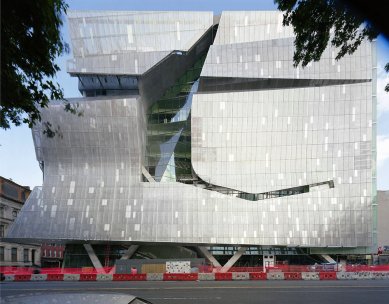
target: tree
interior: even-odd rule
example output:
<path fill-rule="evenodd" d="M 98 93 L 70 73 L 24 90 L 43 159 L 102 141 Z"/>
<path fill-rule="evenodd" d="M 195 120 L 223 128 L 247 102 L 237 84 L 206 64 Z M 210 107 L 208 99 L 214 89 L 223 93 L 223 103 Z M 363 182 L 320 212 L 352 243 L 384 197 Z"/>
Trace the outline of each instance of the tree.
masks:
<path fill-rule="evenodd" d="M 54 59 L 68 51 L 69 47 L 62 39 L 60 31 L 62 24 L 62 14 L 66 12 L 68 5 L 62 0 L 12 0 L 2 1 L 1 18 L 1 82 L 0 115 L 0 128 L 9 129 L 12 124 L 18 126 L 25 122 L 31 128 L 36 122 L 41 120 L 40 109 L 48 106 L 50 100 L 64 100 L 64 110 L 75 114 L 77 109 L 64 99 L 63 92 L 58 83 L 53 82 L 53 77 L 60 70 Z M 49 122 L 44 122 L 45 132 L 50 138 L 56 134 Z"/>
<path fill-rule="evenodd" d="M 329 42 L 330 44 L 340 49 L 335 59 L 337 60 L 348 54 L 352 54 L 358 47 L 364 39 L 374 40 L 380 33 L 363 17 L 355 12 L 355 10 L 349 6 L 347 1 L 343 2 L 335 0 L 274 0 L 278 5 L 279 10 L 284 11 L 283 20 L 283 25 L 292 26 L 296 35 L 295 42 L 295 51 L 293 59 L 295 67 L 300 63 L 303 67 L 312 61 L 318 61 Z M 385 71 L 389 72 L 389 62 L 385 67 Z M 389 83 L 384 90 L 389 91 Z"/>

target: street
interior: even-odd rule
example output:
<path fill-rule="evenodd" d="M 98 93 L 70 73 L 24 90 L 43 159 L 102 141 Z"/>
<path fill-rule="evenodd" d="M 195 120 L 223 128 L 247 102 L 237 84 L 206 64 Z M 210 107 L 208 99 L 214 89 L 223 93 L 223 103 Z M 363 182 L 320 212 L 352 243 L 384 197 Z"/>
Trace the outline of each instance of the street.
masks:
<path fill-rule="evenodd" d="M 184 282 L 90 282 L 6 282 L 0 283 L 2 302 L 6 299 L 37 294 L 47 294 L 48 299 L 56 293 L 84 293 L 105 294 L 110 293 L 135 295 L 156 304 L 171 303 L 248 303 L 286 303 L 291 304 L 312 303 L 319 304 L 323 303 L 340 304 L 351 303 L 355 304 L 370 303 L 389 303 L 389 280 L 362 280 L 358 281 L 238 281 Z"/>

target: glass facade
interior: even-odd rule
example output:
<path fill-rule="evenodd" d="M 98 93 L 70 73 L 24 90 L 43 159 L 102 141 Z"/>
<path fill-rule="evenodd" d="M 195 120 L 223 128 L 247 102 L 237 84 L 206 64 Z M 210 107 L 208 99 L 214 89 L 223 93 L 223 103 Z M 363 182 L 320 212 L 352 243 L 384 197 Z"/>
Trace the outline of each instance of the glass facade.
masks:
<path fill-rule="evenodd" d="M 74 57 L 70 62 L 69 72 L 79 77 L 81 90 L 89 97 L 70 101 L 79 104 L 84 116 L 77 117 L 63 111 L 59 102 L 52 102 L 49 108 L 42 110 L 42 121 L 57 122 L 62 134 L 50 140 L 42 135 L 42 126 L 38 125 L 32 130 L 38 161 L 44 164 L 44 182 L 42 188 L 35 188 L 8 235 L 15 239 L 60 239 L 68 242 L 84 240 L 101 241 L 222 245 L 232 246 L 249 245 L 332 248 L 355 248 L 363 253 L 374 244 L 375 148 L 375 96 L 374 44 L 364 41 L 355 54 L 336 61 L 336 50 L 330 47 L 326 49 L 321 60 L 302 69 L 293 67 L 293 31 L 282 25 L 282 15 L 277 12 L 222 12 L 219 24 L 214 24 L 211 12 L 72 12 L 69 18 Z M 213 39 L 205 40 L 207 33 L 211 33 Z"/>

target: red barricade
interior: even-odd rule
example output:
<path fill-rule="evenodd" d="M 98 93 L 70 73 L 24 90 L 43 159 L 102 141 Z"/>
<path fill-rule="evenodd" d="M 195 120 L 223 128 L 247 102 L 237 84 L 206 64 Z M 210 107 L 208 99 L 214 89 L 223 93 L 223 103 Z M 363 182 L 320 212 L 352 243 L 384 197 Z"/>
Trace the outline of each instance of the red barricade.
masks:
<path fill-rule="evenodd" d="M 146 274 L 130 274 L 129 277 L 129 281 L 146 281 Z"/>
<path fill-rule="evenodd" d="M 113 274 L 113 281 L 146 281 L 146 274 Z"/>
<path fill-rule="evenodd" d="M 65 274 L 47 274 L 47 279 L 45 280 L 50 281 L 63 281 L 64 275 Z"/>
<path fill-rule="evenodd" d="M 261 272 L 263 271 L 263 267 L 261 266 L 262 267 L 255 266 L 257 267 L 232 267 L 227 271 L 230 272 L 253 272 L 251 273 Z M 220 271 L 221 267 L 220 270 L 218 267 L 218 271 Z"/>
<path fill-rule="evenodd" d="M 80 278 L 79 281 L 96 281 L 96 274 L 87 274 L 83 273 L 85 274 L 80 274 Z"/>
<path fill-rule="evenodd" d="M 250 273 L 249 274 L 250 280 L 267 280 L 267 276 L 266 273 L 260 272 L 252 272 Z"/>
<path fill-rule="evenodd" d="M 31 275 L 29 274 L 16 274 L 14 277 L 14 281 L 30 281 L 31 279 Z"/>
<path fill-rule="evenodd" d="M 198 274 L 196 273 L 164 273 L 163 276 L 163 280 L 166 281 L 194 281 L 198 280 Z"/>
<path fill-rule="evenodd" d="M 319 272 L 320 281 L 321 280 L 337 280 L 336 272 Z"/>
<path fill-rule="evenodd" d="M 287 280 L 302 280 L 302 276 L 300 272 L 285 272 L 284 275 L 284 279 Z"/>
<path fill-rule="evenodd" d="M 113 281 L 128 281 L 130 280 L 130 276 L 132 275 L 129 274 L 113 274 Z"/>
<path fill-rule="evenodd" d="M 227 280 L 232 280 L 232 273 L 215 273 L 215 279 L 216 281 Z"/>

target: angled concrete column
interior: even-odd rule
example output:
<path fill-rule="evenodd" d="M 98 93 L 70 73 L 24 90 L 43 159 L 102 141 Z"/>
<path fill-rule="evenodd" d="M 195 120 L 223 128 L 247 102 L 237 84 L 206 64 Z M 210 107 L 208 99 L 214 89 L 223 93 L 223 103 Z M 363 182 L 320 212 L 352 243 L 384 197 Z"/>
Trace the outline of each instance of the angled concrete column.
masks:
<path fill-rule="evenodd" d="M 149 182 L 155 183 L 155 180 L 154 179 L 143 165 L 142 168 L 142 173 L 148 181 Z"/>
<path fill-rule="evenodd" d="M 221 269 L 220 272 L 227 272 L 235 263 L 245 252 L 247 249 L 247 247 L 243 247 L 243 246 L 239 248 L 239 249 L 227 262 Z"/>
<path fill-rule="evenodd" d="M 89 244 L 84 244 L 84 247 L 87 252 L 90 259 L 94 267 L 97 271 L 101 271 L 101 272 L 105 273 L 104 269 L 98 258 L 95 253 L 91 245 Z"/>
<path fill-rule="evenodd" d="M 221 267 L 221 265 L 215 258 L 208 250 L 206 247 L 203 247 L 199 246 L 198 248 L 205 257 L 211 262 L 214 267 Z"/>
<path fill-rule="evenodd" d="M 123 260 L 131 258 L 131 257 L 136 251 L 139 247 L 139 245 L 132 245 L 128 248 L 127 252 L 119 259 Z"/>
<path fill-rule="evenodd" d="M 329 263 L 336 263 L 336 261 L 329 256 L 330 255 L 322 254 L 321 257 Z"/>

